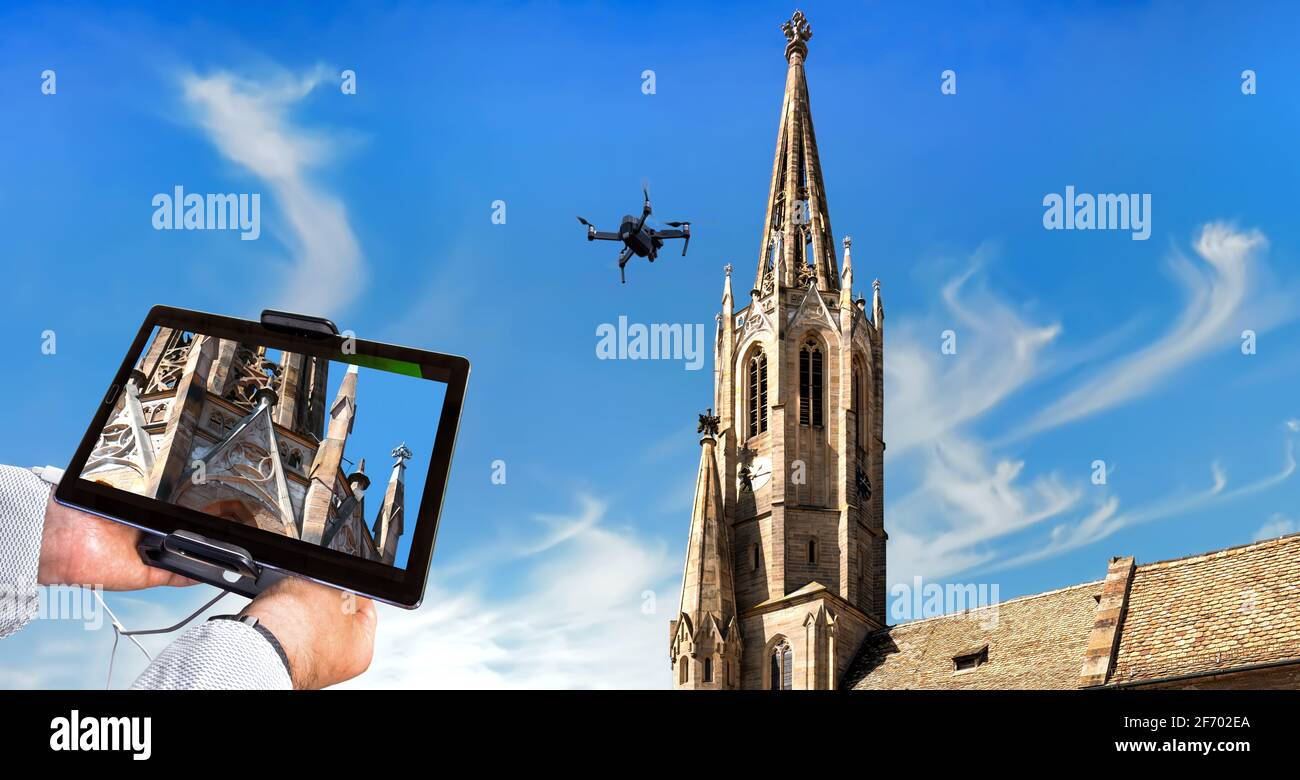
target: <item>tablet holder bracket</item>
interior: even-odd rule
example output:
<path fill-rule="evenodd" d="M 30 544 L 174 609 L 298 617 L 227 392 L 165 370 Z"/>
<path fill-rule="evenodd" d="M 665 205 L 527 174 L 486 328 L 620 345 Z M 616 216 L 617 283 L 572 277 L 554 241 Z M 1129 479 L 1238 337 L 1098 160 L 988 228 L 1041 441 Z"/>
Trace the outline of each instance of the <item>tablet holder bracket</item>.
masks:
<path fill-rule="evenodd" d="M 300 337 L 314 339 L 326 339 L 340 335 L 338 328 L 331 320 L 320 317 L 296 314 L 274 310 L 266 309 L 261 314 L 260 323 L 267 329 Z"/>
<path fill-rule="evenodd" d="M 210 539 L 196 533 L 182 530 L 162 536 L 147 535 L 137 548 L 145 563 L 251 598 L 287 575 L 256 564 L 250 553 L 243 547 Z M 267 329 L 303 338 L 323 340 L 340 336 L 337 326 L 328 319 L 267 309 L 261 313 L 261 324 Z"/>
<path fill-rule="evenodd" d="M 213 540 L 189 531 L 181 530 L 164 536 L 148 536 L 137 546 L 141 557 L 148 564 L 251 598 L 284 577 L 280 572 L 258 565 L 247 550 L 236 545 Z"/>

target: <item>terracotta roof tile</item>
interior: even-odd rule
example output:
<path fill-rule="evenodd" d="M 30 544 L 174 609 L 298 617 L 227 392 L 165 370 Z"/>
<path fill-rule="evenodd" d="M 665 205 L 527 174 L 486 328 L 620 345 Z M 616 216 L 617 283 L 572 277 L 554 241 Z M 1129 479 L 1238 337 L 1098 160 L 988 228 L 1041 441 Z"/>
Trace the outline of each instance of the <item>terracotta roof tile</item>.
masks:
<path fill-rule="evenodd" d="M 1101 582 L 1091 582 L 1055 591 L 1006 601 L 996 606 L 996 621 L 985 611 L 932 618 L 894 626 L 868 635 L 846 678 L 845 687 L 855 689 L 1009 689 L 1078 687 L 1084 653 L 1093 624 Z M 968 671 L 954 672 L 954 657 L 978 651 L 988 645 L 988 662 Z"/>
<path fill-rule="evenodd" d="M 1138 566 L 1135 572 L 1111 683 L 1121 683 L 1238 667 L 1249 664 L 1300 658 L 1300 535 L 1293 535 L 1194 556 Z"/>

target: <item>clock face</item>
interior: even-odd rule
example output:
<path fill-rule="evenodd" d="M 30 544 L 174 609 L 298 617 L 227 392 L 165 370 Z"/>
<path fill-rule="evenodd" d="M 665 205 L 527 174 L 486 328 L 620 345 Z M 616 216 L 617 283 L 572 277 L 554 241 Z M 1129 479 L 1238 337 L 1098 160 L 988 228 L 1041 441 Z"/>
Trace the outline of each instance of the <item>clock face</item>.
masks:
<path fill-rule="evenodd" d="M 767 484 L 771 480 L 772 468 L 771 459 L 766 456 L 757 456 L 752 459 L 749 465 L 752 489 L 756 491 Z"/>

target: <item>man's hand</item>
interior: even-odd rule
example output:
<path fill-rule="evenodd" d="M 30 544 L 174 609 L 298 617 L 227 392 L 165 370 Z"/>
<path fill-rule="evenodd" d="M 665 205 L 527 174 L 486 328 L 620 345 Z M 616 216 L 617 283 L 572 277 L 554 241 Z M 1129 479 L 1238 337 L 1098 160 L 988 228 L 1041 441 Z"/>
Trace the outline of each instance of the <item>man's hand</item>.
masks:
<path fill-rule="evenodd" d="M 136 548 L 142 533 L 134 528 L 60 505 L 51 497 L 47 503 L 38 570 L 38 582 L 42 585 L 96 585 L 108 590 L 134 590 L 165 585 L 178 586 L 195 584 L 193 580 L 146 564 L 141 560 Z"/>
<path fill-rule="evenodd" d="M 343 682 L 364 672 L 371 662 L 377 619 L 376 610 L 371 600 L 298 578 L 287 577 L 254 598 L 240 614 L 255 616 L 279 641 L 288 657 L 293 685 L 297 689 L 317 689 Z"/>

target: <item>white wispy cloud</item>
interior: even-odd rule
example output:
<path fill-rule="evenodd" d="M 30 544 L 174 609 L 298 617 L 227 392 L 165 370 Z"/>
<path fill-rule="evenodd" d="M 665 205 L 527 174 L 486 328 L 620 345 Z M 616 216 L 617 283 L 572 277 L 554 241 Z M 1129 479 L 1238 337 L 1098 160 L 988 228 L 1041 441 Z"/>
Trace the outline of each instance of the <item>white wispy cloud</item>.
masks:
<path fill-rule="evenodd" d="M 988 258 L 984 248 L 972 256 L 969 269 L 944 287 L 939 310 L 914 318 L 895 330 L 887 355 L 891 472 L 910 478 L 906 492 L 889 503 L 890 577 L 895 582 L 917 575 L 936 578 L 974 569 L 997 570 L 1043 560 L 1101 540 L 1129 526 L 1171 518 L 1267 489 L 1291 477 L 1296 467 L 1289 435 L 1281 469 L 1231 490 L 1224 469 L 1215 462 L 1210 487 L 1192 493 L 1174 492 L 1123 512 L 1115 494 L 1091 501 L 1086 479 L 1067 479 L 1055 472 L 1034 474 L 1023 457 L 1002 454 L 1062 423 L 1097 413 L 1153 391 L 1179 369 L 1239 338 L 1241 327 L 1263 330 L 1283 320 L 1289 295 L 1273 284 L 1257 255 L 1268 242 L 1258 231 L 1242 232 L 1222 223 L 1205 224 L 1195 245 L 1201 266 L 1178 254 L 1170 262 L 1189 293 L 1185 307 L 1165 334 L 1149 345 L 1111 360 L 1106 367 L 1045 405 L 1016 435 L 989 442 L 973 432 L 991 413 L 1018 393 L 1084 361 L 1049 351 L 1061 329 L 1055 324 L 1033 324 L 979 281 L 978 269 Z M 944 356 L 939 349 L 939 333 L 948 327 L 957 332 L 957 354 Z M 1293 434 L 1300 426 L 1294 419 L 1283 426 Z M 1035 534 L 1031 529 L 1051 522 L 1053 528 Z"/>
<path fill-rule="evenodd" d="M 1296 521 L 1280 513 L 1274 513 L 1267 522 L 1260 527 L 1252 536 L 1252 541 L 1258 541 L 1275 538 L 1294 533 L 1299 530 Z"/>
<path fill-rule="evenodd" d="M 1147 346 L 1119 358 L 1036 415 L 1021 433 L 1032 433 L 1087 417 L 1144 395 L 1197 359 L 1240 338 L 1244 327 L 1261 331 L 1275 324 L 1284 315 L 1280 297 L 1258 288 L 1265 273 L 1257 257 L 1267 245 L 1266 237 L 1257 230 L 1241 231 L 1226 223 L 1216 222 L 1204 225 L 1194 247 L 1198 262 L 1176 251 L 1169 260 L 1170 268 L 1186 292 L 1186 304 L 1169 330 Z"/>
<path fill-rule="evenodd" d="M 890 506 L 890 574 L 894 581 L 906 581 L 917 574 L 929 578 L 943 577 L 987 563 L 999 554 L 990 543 L 1075 509 L 1083 498 L 1081 486 L 1067 483 L 1057 473 L 1023 480 L 1024 461 L 993 457 L 982 442 L 950 434 L 930 443 L 916 459 L 924 477 L 905 496 Z"/>
<path fill-rule="evenodd" d="M 1044 356 L 1061 331 L 1058 323 L 1033 323 L 987 287 L 979 270 L 991 259 L 992 250 L 984 245 L 969 258 L 967 269 L 943 287 L 938 311 L 903 317 L 890 335 L 885 364 L 887 387 L 887 435 L 892 473 L 916 477 L 905 494 L 889 503 L 887 522 L 890 531 L 889 574 L 895 582 L 916 576 L 939 577 L 974 567 L 997 555 L 987 543 L 1068 511 L 1079 503 L 1081 491 L 1054 475 L 1024 478 L 1024 460 L 994 456 L 991 446 L 968 431 L 973 424 L 1052 370 Z M 941 334 L 948 329 L 956 334 L 956 354 L 940 353 Z"/>
<path fill-rule="evenodd" d="M 1295 473 L 1294 441 L 1287 439 L 1281 469 L 1228 491 L 1228 477 L 1220 463 L 1211 464 L 1211 484 L 1204 489 L 1190 493 L 1176 493 L 1161 497 L 1127 512 L 1121 512 L 1119 498 L 1111 495 L 1099 503 L 1094 511 L 1078 522 L 1061 524 L 1053 528 L 1046 541 L 1032 550 L 1003 560 L 992 569 L 1012 568 L 1063 554 L 1077 548 L 1100 541 L 1127 527 L 1178 517 L 1266 490 L 1288 480 Z"/>
<path fill-rule="evenodd" d="M 891 456 L 932 441 L 992 410 L 1043 373 L 1042 356 L 1060 332 L 1059 324 L 1031 324 L 977 280 L 976 273 L 988 250 L 982 248 L 972 259 L 970 268 L 942 288 L 942 310 L 938 316 L 902 321 L 902 327 L 891 334 L 885 367 L 889 390 L 888 418 Z M 942 332 L 955 331 L 957 354 L 937 355 Z"/>
<path fill-rule="evenodd" d="M 376 650 L 371 669 L 345 687 L 374 688 L 659 688 L 667 687 L 667 623 L 676 608 L 680 562 L 669 557 L 666 546 L 629 530 L 608 527 L 602 502 L 581 496 L 572 517 L 550 516 L 542 524 L 549 529 L 537 542 L 524 542 L 519 549 L 490 563 L 489 556 L 474 556 L 489 576 L 508 574 L 520 581 L 515 595 L 489 596 L 442 577 L 428 589 L 422 609 L 412 612 L 382 606 Z"/>
<path fill-rule="evenodd" d="M 361 251 L 341 200 L 310 180 L 308 172 L 331 158 L 338 144 L 325 134 L 300 127 L 289 120 L 290 111 L 317 87 L 328 73 L 321 67 L 301 75 L 277 74 L 262 80 L 243 79 L 224 71 L 204 76 L 191 73 L 181 77 L 182 96 L 193 118 L 225 157 L 261 179 L 271 190 L 289 228 L 284 239 L 291 243 L 294 257 L 282 286 L 285 297 L 274 303 L 286 309 L 334 313 L 350 303 L 364 285 Z"/>

